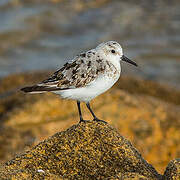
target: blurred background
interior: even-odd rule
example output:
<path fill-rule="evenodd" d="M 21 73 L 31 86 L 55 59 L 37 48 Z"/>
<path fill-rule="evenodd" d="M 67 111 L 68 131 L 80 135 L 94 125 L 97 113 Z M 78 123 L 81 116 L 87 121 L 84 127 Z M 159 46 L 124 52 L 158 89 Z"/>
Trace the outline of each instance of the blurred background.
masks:
<path fill-rule="evenodd" d="M 112 125 L 124 136 L 129 139 L 140 152 L 144 158 L 156 168 L 158 172 L 163 173 L 169 161 L 176 158 L 180 157 L 180 117 L 180 20 L 180 0 L 153 0 L 149 1 L 141 0 L 28 0 L 0 0 L 0 163 L 5 162 L 11 159 L 16 155 L 25 151 L 57 132 L 64 130 L 78 123 L 79 119 L 75 102 L 63 100 L 54 95 L 49 93 L 32 95 L 21 93 L 19 89 L 27 85 L 31 85 L 47 78 L 53 71 L 58 69 L 66 62 L 81 52 L 95 47 L 100 43 L 104 41 L 115 40 L 119 42 L 123 47 L 125 55 L 139 64 L 138 68 L 122 62 L 122 75 L 119 82 L 107 92 L 92 101 L 92 106 L 97 116 L 103 119 Z M 91 115 L 83 105 L 83 115 L 85 119 L 92 119 Z"/>
<path fill-rule="evenodd" d="M 129 0 L 126 1 L 116 0 L 28 0 L 0 0 L 0 78 L 13 73 L 49 69 L 58 69 L 63 63 L 82 51 L 92 48 L 103 41 L 114 40 L 118 41 L 124 47 L 124 53 L 130 58 L 136 61 L 140 65 L 138 70 L 123 63 L 123 72 L 127 74 L 132 74 L 143 78 L 170 84 L 179 88 L 180 86 L 180 25 L 180 4 L 179 0 L 174 0 L 170 1 L 166 0 L 139 1 Z"/>

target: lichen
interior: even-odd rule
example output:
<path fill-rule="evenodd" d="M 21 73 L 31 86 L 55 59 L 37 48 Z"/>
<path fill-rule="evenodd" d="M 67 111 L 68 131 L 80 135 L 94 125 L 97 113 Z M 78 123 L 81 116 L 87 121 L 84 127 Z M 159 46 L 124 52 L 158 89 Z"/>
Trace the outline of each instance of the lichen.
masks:
<path fill-rule="evenodd" d="M 102 179 L 116 177 L 117 175 L 126 176 L 126 179 L 132 175 L 145 177 L 151 179 L 158 179 L 160 176 L 152 166 L 145 161 L 137 150 L 133 147 L 131 143 L 117 132 L 114 128 L 107 124 L 88 121 L 86 122 L 75 125 L 64 131 L 57 133 L 46 140 L 40 143 L 32 149 L 8 162 L 3 166 L 4 170 L 1 170 L 0 177 L 12 178 L 21 179 L 25 177 L 47 176 L 47 172 L 60 178 L 75 179 Z M 39 173 L 37 169 L 43 169 L 43 173 Z"/>

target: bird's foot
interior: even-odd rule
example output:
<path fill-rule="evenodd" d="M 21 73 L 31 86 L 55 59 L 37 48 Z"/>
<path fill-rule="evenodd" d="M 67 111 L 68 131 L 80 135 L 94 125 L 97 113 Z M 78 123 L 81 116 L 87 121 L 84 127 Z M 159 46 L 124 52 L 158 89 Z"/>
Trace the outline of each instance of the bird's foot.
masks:
<path fill-rule="evenodd" d="M 107 124 L 107 122 L 103 120 L 97 119 L 99 118 L 95 118 L 92 120 L 98 122 L 102 122 L 106 124 Z"/>
<path fill-rule="evenodd" d="M 85 123 L 86 121 L 87 120 L 81 119 L 80 119 L 79 123 Z"/>

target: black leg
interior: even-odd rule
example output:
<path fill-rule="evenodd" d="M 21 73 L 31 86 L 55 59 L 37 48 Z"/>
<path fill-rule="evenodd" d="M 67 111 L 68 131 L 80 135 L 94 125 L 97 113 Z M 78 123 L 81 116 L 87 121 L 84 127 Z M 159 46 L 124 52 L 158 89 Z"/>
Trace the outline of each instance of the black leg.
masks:
<path fill-rule="evenodd" d="M 94 119 L 92 120 L 95 120 L 93 121 L 108 123 L 102 120 L 98 119 L 92 110 L 89 103 L 90 102 L 86 103 L 87 108 L 88 108 L 92 115 Z"/>
<path fill-rule="evenodd" d="M 83 120 L 82 113 L 81 112 L 80 101 L 77 101 L 78 110 L 80 118 L 80 122 L 84 122 L 86 120 Z"/>

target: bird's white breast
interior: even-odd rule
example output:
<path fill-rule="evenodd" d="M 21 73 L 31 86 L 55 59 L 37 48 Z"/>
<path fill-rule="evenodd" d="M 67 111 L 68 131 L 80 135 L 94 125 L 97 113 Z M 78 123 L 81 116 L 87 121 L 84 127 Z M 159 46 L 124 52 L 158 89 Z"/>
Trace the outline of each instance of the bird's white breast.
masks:
<path fill-rule="evenodd" d="M 97 96 L 103 93 L 113 86 L 117 80 L 118 80 L 120 76 L 120 72 L 118 73 L 112 77 L 108 76 L 103 74 L 98 77 L 86 86 L 84 87 L 72 89 L 63 90 L 59 91 L 57 91 L 54 93 L 61 95 L 62 98 L 64 98 L 76 100 L 86 102 L 88 102 Z"/>

